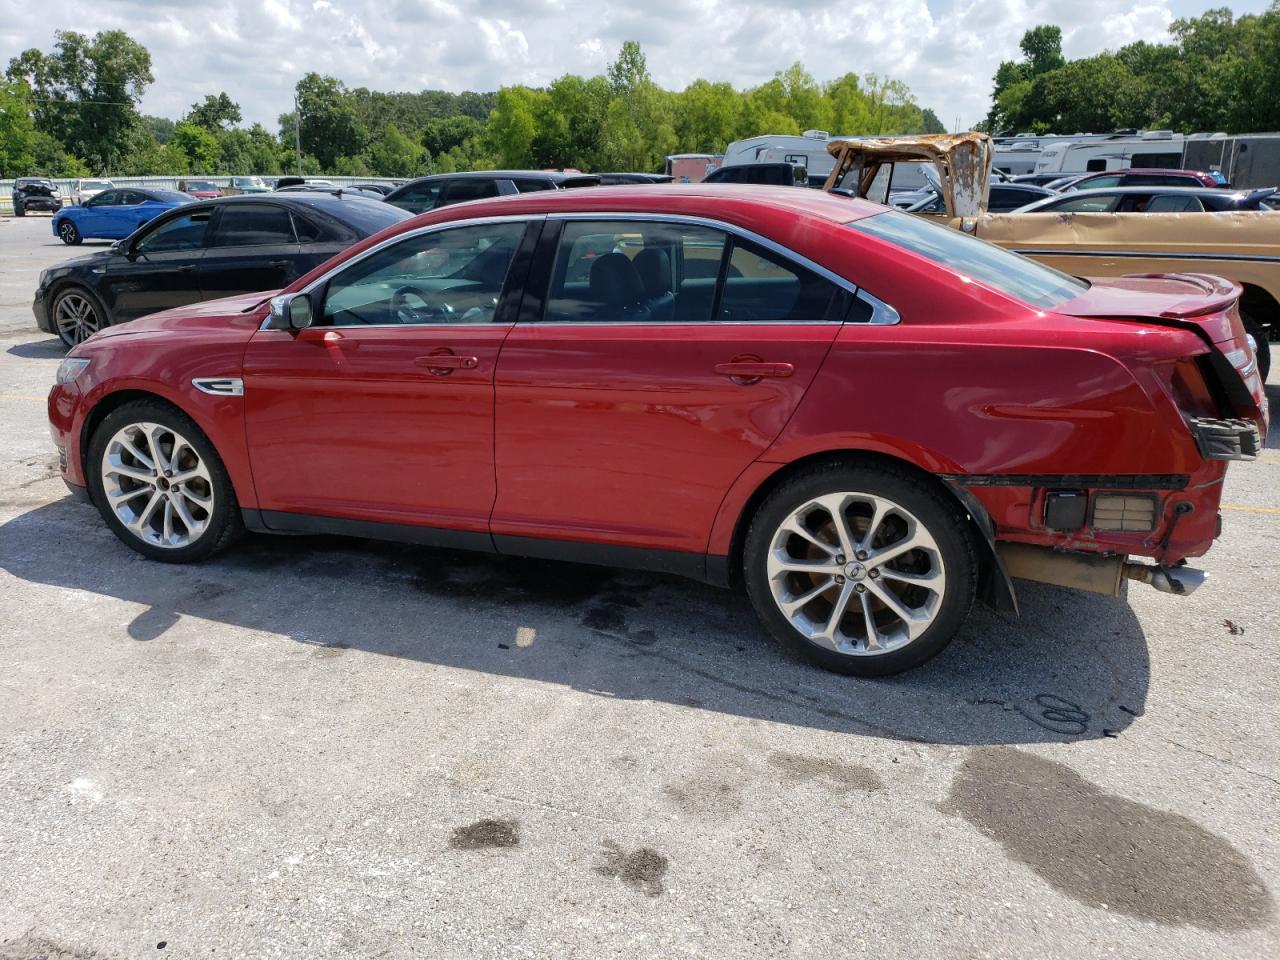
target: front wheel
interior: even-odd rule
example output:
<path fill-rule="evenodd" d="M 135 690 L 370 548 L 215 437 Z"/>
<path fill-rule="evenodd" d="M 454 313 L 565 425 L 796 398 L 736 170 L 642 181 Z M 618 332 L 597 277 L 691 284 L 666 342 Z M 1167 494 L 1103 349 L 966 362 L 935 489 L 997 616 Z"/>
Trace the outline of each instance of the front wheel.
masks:
<path fill-rule="evenodd" d="M 19 203 L 14 203 L 14 212 L 16 217 L 25 217 L 25 207 Z"/>
<path fill-rule="evenodd" d="M 66 245 L 77 245 L 81 243 L 83 238 L 75 224 L 68 220 L 63 220 L 58 227 L 58 236 Z"/>
<path fill-rule="evenodd" d="M 56 331 L 67 347 L 74 347 L 108 324 L 104 312 L 96 298 L 80 287 L 72 286 L 58 292 L 52 302 L 52 316 Z"/>
<path fill-rule="evenodd" d="M 89 446 L 86 471 L 92 497 L 109 527 L 126 545 L 151 558 L 176 563 L 203 561 L 236 539 L 244 531 L 236 498 L 224 465 L 210 441 L 188 416 L 159 401 L 135 401 L 124 405 L 107 415 L 94 433 Z"/>
<path fill-rule="evenodd" d="M 814 664 L 844 674 L 874 676 L 896 673 L 926 662 L 950 642 L 971 609 L 977 578 L 977 562 L 967 518 L 945 493 L 905 469 L 887 465 L 852 465 L 835 463 L 796 474 L 767 497 L 750 524 L 744 548 L 744 576 L 750 600 L 764 625 L 784 646 Z"/>

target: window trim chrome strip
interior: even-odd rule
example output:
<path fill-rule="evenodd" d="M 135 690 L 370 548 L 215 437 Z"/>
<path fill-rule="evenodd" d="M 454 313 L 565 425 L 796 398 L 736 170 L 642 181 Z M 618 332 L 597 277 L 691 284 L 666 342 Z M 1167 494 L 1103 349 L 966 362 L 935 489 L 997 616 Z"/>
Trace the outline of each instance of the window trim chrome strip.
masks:
<path fill-rule="evenodd" d="M 397 234 L 363 251 L 357 256 L 342 262 L 290 296 L 310 294 L 340 272 L 397 243 L 442 230 L 506 222 L 569 221 L 610 221 L 672 223 L 714 229 L 752 242 L 778 255 L 783 259 L 818 275 L 844 290 L 871 307 L 873 315 L 865 322 L 840 321 L 838 325 L 855 327 L 899 324 L 902 316 L 894 307 L 847 279 L 783 245 L 743 227 L 725 221 L 691 215 L 638 212 L 574 211 L 566 212 L 534 213 L 479 217 L 435 223 Z M 710 320 L 676 323 L 610 322 L 609 326 L 705 326 L 714 324 L 758 326 L 762 321 L 725 321 Z M 440 326 L 462 326 L 462 324 L 366 324 L 352 329 L 398 329 Z M 815 320 L 811 321 L 779 321 L 787 325 L 829 325 L 837 321 Z M 572 321 L 538 322 L 538 326 L 582 326 L 582 322 Z M 258 330 L 268 330 L 269 312 Z M 477 326 L 491 326 L 491 324 L 466 324 Z"/>

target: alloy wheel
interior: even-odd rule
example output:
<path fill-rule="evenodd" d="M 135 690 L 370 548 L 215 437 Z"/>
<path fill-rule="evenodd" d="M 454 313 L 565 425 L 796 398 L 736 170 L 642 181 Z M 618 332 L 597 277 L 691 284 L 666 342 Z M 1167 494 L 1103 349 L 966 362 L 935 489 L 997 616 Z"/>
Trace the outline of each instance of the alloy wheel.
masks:
<path fill-rule="evenodd" d="M 773 534 L 767 559 L 767 579 L 775 604 L 796 631 L 813 644 L 847 656 L 877 656 L 899 649 L 920 637 L 933 623 L 940 610 L 947 587 L 946 570 L 938 544 L 923 523 L 909 511 L 887 498 L 865 493 L 841 492 L 813 498 L 790 513 Z"/>
<path fill-rule="evenodd" d="M 74 346 L 82 342 L 98 330 L 101 325 L 96 309 L 87 296 L 74 292 L 65 294 L 57 300 L 54 319 L 59 335 L 67 345 Z"/>
<path fill-rule="evenodd" d="M 214 509 L 214 486 L 206 464 L 188 440 L 168 426 L 149 422 L 128 424 L 116 432 L 107 443 L 102 458 L 103 492 L 108 505 L 124 528 L 144 542 L 162 548 L 175 549 L 191 545 L 208 530 Z"/>

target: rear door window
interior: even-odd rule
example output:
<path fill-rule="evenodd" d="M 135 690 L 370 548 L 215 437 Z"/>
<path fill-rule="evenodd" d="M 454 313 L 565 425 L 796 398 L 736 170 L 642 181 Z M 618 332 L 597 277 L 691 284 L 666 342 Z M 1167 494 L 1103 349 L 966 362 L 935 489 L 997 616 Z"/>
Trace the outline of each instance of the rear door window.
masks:
<path fill-rule="evenodd" d="M 294 244 L 296 240 L 288 210 L 269 204 L 259 204 L 239 203 L 223 207 L 210 244 L 215 247 Z"/>
<path fill-rule="evenodd" d="M 1087 213 L 1092 212 L 1109 212 L 1114 209 L 1118 201 L 1118 195 L 1093 195 L 1074 197 L 1060 201 L 1046 209 L 1056 212 Z"/>
<path fill-rule="evenodd" d="M 513 181 L 518 191 L 522 193 L 551 190 L 556 187 L 550 180 L 538 178 L 515 178 Z"/>
<path fill-rule="evenodd" d="M 544 317 L 545 322 L 612 323 L 804 322 L 843 319 L 852 298 L 843 288 L 783 256 L 713 228 L 676 223 L 631 221 L 573 221 L 566 223 L 561 236 Z"/>
<path fill-rule="evenodd" d="M 424 183 L 409 185 L 404 188 L 395 198 L 388 201 L 393 205 L 414 213 L 421 213 L 432 209 L 438 205 L 445 181 L 433 181 Z"/>
<path fill-rule="evenodd" d="M 499 196 L 499 187 L 496 179 L 480 178 L 462 178 L 449 181 L 448 188 L 443 201 L 445 205 L 451 205 L 456 203 Z"/>
<path fill-rule="evenodd" d="M 1204 212 L 1204 206 L 1199 198 L 1191 195 L 1160 195 L 1152 198 L 1146 208 L 1146 212 L 1154 213 L 1163 212 Z"/>

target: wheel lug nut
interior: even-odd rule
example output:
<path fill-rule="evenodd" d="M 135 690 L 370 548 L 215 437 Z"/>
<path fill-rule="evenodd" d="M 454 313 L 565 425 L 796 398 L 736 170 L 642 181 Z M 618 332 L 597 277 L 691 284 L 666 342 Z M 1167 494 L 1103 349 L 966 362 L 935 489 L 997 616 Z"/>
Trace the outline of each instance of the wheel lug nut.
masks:
<path fill-rule="evenodd" d="M 835 578 L 835 582 L 838 584 L 842 584 L 845 582 L 845 578 L 841 575 L 837 575 Z"/>
<path fill-rule="evenodd" d="M 872 570 L 870 571 L 869 575 L 871 579 L 877 579 L 880 575 L 878 570 Z"/>
<path fill-rule="evenodd" d="M 835 558 L 835 562 L 839 564 L 843 564 L 847 561 L 843 554 L 837 554 Z"/>
<path fill-rule="evenodd" d="M 857 559 L 861 561 L 868 559 L 868 553 L 865 551 L 858 551 L 856 554 Z"/>
<path fill-rule="evenodd" d="M 859 593 L 863 593 L 866 591 L 866 587 L 860 583 L 855 585 L 855 590 Z"/>

